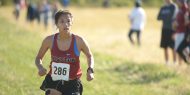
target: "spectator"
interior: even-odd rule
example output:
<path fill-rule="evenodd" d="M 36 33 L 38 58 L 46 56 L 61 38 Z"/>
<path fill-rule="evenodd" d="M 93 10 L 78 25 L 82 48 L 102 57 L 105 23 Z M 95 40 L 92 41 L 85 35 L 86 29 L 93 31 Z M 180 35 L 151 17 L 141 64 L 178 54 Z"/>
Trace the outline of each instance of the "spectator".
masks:
<path fill-rule="evenodd" d="M 185 14 L 185 25 L 187 25 L 186 28 L 185 36 L 183 40 L 179 46 L 178 50 L 179 52 L 179 54 L 181 57 L 185 62 L 190 64 L 190 60 L 189 56 L 190 54 L 189 50 L 190 40 L 190 1 L 188 1 L 187 6 L 188 4 L 188 8 L 186 13 Z"/>
<path fill-rule="evenodd" d="M 49 2 L 46 0 L 44 0 L 43 3 L 42 8 L 43 20 L 45 28 L 47 29 L 48 25 L 49 15 L 51 10 Z"/>
<path fill-rule="evenodd" d="M 136 2 L 135 0 L 135 8 L 134 8 L 129 16 L 130 22 L 131 22 L 131 26 L 128 36 L 130 40 L 131 43 L 134 44 L 134 40 L 132 38 L 132 34 L 135 33 L 137 34 L 137 41 L 139 46 L 141 45 L 141 41 L 140 36 L 141 38 L 141 33 L 144 27 L 146 19 L 145 11 L 144 10 L 141 6 L 141 1 L 137 0 Z"/>
<path fill-rule="evenodd" d="M 110 5 L 110 0 L 104 0 L 103 2 L 103 6 L 104 8 L 108 8 Z"/>
<path fill-rule="evenodd" d="M 31 1 L 28 5 L 27 10 L 27 21 L 32 22 L 33 22 L 33 21 L 35 18 L 35 7 L 33 3 L 32 5 Z"/>
<path fill-rule="evenodd" d="M 174 37 L 175 41 L 175 49 L 180 56 L 179 57 L 179 64 L 181 64 L 181 58 L 185 59 L 182 56 L 183 51 L 179 48 L 180 45 L 184 39 L 186 30 L 185 17 L 186 12 L 187 14 L 187 4 L 186 0 L 177 0 L 176 2 L 179 8 L 179 10 L 177 14 L 176 20 L 173 22 L 173 28 L 175 29 L 175 33 L 173 37 Z"/>
<path fill-rule="evenodd" d="M 16 19 L 17 21 L 20 15 L 20 11 L 21 7 L 20 4 L 20 0 L 15 0 L 13 1 L 14 3 L 14 9 L 13 13 Z"/>
<path fill-rule="evenodd" d="M 172 36 L 174 32 L 172 28 L 172 23 L 173 21 L 176 17 L 177 11 L 177 7 L 173 2 L 172 0 L 163 0 L 165 1 L 165 5 L 161 7 L 161 8 L 158 15 L 157 19 L 162 21 L 162 29 L 161 40 L 160 47 L 164 49 L 165 63 L 168 64 L 169 64 L 169 57 L 168 48 L 171 48 L 173 56 L 173 62 L 176 63 L 176 53 L 174 49 L 174 39 L 173 41 Z"/>

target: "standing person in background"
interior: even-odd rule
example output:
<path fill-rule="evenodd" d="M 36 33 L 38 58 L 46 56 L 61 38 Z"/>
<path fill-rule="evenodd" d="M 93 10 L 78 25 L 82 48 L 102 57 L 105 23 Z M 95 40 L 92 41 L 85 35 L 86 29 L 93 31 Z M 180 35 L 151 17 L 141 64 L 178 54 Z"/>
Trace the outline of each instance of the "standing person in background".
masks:
<path fill-rule="evenodd" d="M 141 38 L 141 33 L 144 27 L 146 19 L 146 15 L 144 10 L 141 6 L 141 2 L 142 3 L 140 0 L 136 0 L 135 3 L 135 7 L 130 14 L 129 17 L 131 25 L 130 32 L 129 30 L 128 36 L 131 43 L 134 44 L 134 40 L 132 39 L 132 35 L 135 31 L 137 35 L 137 40 L 139 47 L 141 44 L 141 40 L 140 36 Z"/>
<path fill-rule="evenodd" d="M 33 23 L 35 19 L 39 22 L 37 23 L 40 23 L 40 13 L 38 9 L 38 6 L 34 3 L 29 2 L 27 8 L 27 16 L 26 14 L 27 18 L 27 21 L 33 24 Z"/>
<path fill-rule="evenodd" d="M 21 6 L 20 5 L 20 0 L 16 0 L 12 1 L 14 2 L 14 9 L 13 13 L 16 19 L 17 21 L 20 15 Z"/>
<path fill-rule="evenodd" d="M 40 88 L 45 91 L 46 91 L 46 95 L 82 95 L 82 85 L 80 79 L 82 75 L 82 69 L 81 71 L 79 56 L 80 58 L 80 53 L 83 52 L 86 56 L 88 64 L 87 74 L 86 75 L 87 81 L 89 81 L 93 80 L 94 76 L 93 75 L 94 59 L 90 49 L 85 39 L 79 36 L 72 33 L 71 31 L 71 27 L 73 23 L 73 18 L 72 14 L 68 11 L 60 10 L 55 15 L 55 23 L 59 31 L 60 32 L 49 36 L 45 38 L 39 51 L 36 57 L 35 63 L 38 69 L 38 73 L 41 77 L 42 76 L 46 75 L 45 79 L 42 84 Z M 44 56 L 48 49 L 50 49 L 51 53 L 51 62 L 49 67 L 50 69 L 48 74 L 46 76 L 47 70 L 43 67 L 42 62 L 42 60 Z"/>
<path fill-rule="evenodd" d="M 59 1 L 55 0 L 51 5 L 52 18 L 53 22 L 54 20 L 55 14 L 58 10 L 58 2 Z"/>
<path fill-rule="evenodd" d="M 49 0 L 43 0 L 42 9 L 42 13 L 41 13 L 43 16 L 43 20 L 45 28 L 46 30 L 48 26 L 49 21 L 48 23 L 48 21 L 50 16 L 49 15 L 49 14 L 51 11 L 50 5 L 48 1 Z"/>
<path fill-rule="evenodd" d="M 35 16 L 38 22 L 39 25 L 41 22 L 41 18 L 42 6 L 41 2 L 37 2 L 37 6 L 35 14 L 37 15 Z"/>
<path fill-rule="evenodd" d="M 185 14 L 185 21 L 186 29 L 185 36 L 183 40 L 180 44 L 177 50 L 178 50 L 178 52 L 180 56 L 184 61 L 185 62 L 189 64 L 190 64 L 190 60 L 189 55 L 190 55 L 189 51 L 190 39 L 190 0 L 187 1 L 188 8 L 186 13 Z"/>
<path fill-rule="evenodd" d="M 52 19 L 52 28 L 53 30 L 51 31 L 55 31 L 56 29 L 56 25 L 54 24 L 55 20 L 54 22 L 55 15 L 58 10 L 58 3 L 60 3 L 56 0 L 51 4 L 51 9 L 52 17 L 51 15 Z"/>
<path fill-rule="evenodd" d="M 175 49 L 180 56 L 179 57 L 179 64 L 181 64 L 181 58 L 184 58 L 180 55 L 184 52 L 179 48 L 180 45 L 183 41 L 185 37 L 185 34 L 187 26 L 185 22 L 185 15 L 188 11 L 187 10 L 188 8 L 186 0 L 176 0 L 176 2 L 179 8 L 179 11 L 178 11 L 176 19 L 173 23 L 173 29 L 175 29 L 175 35 L 174 33 L 173 37 L 175 40 Z"/>
<path fill-rule="evenodd" d="M 27 21 L 31 23 L 33 23 L 33 22 L 35 18 L 35 7 L 33 3 L 29 2 L 28 1 L 27 8 L 27 16 L 26 14 L 27 18 Z"/>
<path fill-rule="evenodd" d="M 103 0 L 103 4 L 102 4 L 104 8 L 108 8 L 110 5 L 110 0 Z"/>
<path fill-rule="evenodd" d="M 163 25 L 162 24 L 162 29 L 161 40 L 160 47 L 164 49 L 165 62 L 168 66 L 169 62 L 169 56 L 168 49 L 171 48 L 173 56 L 173 62 L 176 63 L 176 53 L 174 49 L 174 39 L 173 41 L 172 36 L 174 32 L 172 28 L 172 23 L 176 17 L 177 11 L 177 7 L 173 2 L 172 0 L 163 0 L 165 1 L 165 5 L 161 7 L 161 8 L 158 15 L 157 19 L 162 21 Z"/>

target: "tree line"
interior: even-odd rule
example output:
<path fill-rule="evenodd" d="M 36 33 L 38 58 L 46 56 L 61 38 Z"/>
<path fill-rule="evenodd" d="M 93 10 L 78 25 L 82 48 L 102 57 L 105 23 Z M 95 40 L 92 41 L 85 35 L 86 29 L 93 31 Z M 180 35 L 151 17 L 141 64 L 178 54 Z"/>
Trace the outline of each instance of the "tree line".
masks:
<path fill-rule="evenodd" d="M 104 2 L 104 0 L 69 0 L 69 4 L 72 6 L 88 7 L 99 7 L 103 6 Z M 106 0 L 109 1 L 108 4 L 109 7 L 130 7 L 134 5 L 134 1 L 136 0 Z M 164 0 L 142 0 L 144 8 L 145 7 L 158 7 L 162 5 L 163 1 Z M 3 6 L 11 5 L 13 4 L 13 0 L 0 0 L 0 5 Z M 32 2 L 37 2 L 41 0 L 39 0 L 26 0 Z M 56 1 L 54 0 L 47 0 L 50 2 Z M 59 0 L 60 2 L 64 0 Z"/>

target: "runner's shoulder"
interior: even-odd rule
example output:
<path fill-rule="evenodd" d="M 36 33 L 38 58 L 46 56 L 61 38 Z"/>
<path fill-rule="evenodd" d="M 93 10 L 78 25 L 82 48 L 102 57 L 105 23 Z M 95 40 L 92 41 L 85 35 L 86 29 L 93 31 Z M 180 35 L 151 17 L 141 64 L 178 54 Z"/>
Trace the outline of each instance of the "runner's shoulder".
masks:
<path fill-rule="evenodd" d="M 74 34 L 77 41 L 79 41 L 79 42 L 84 40 L 84 38 L 83 37 L 76 34 Z"/>
<path fill-rule="evenodd" d="M 52 41 L 53 41 L 54 35 L 49 35 L 51 36 L 47 36 L 43 41 L 44 44 L 51 45 Z"/>
<path fill-rule="evenodd" d="M 51 41 L 52 41 L 52 40 L 54 36 L 55 35 L 49 35 L 51 36 L 47 36 L 44 40 L 45 41 L 49 41 L 47 42 Z"/>

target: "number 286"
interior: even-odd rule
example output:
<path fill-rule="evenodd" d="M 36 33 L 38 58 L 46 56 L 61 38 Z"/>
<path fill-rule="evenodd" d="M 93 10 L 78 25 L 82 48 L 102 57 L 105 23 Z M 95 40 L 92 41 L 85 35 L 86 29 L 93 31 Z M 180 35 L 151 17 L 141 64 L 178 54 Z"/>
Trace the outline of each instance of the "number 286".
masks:
<path fill-rule="evenodd" d="M 66 75 L 67 71 L 66 69 L 68 68 L 63 68 L 54 66 L 55 69 L 54 74 L 59 75 Z"/>

